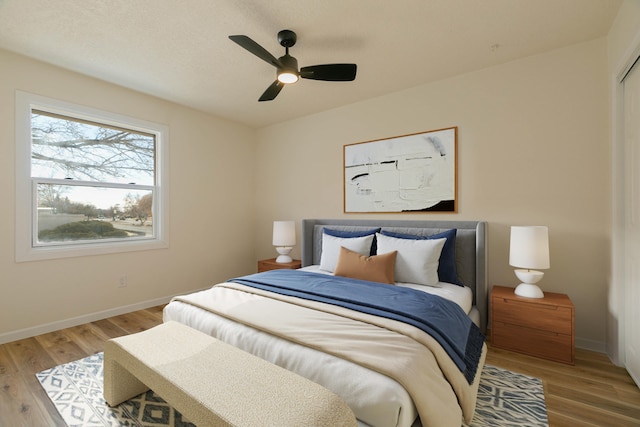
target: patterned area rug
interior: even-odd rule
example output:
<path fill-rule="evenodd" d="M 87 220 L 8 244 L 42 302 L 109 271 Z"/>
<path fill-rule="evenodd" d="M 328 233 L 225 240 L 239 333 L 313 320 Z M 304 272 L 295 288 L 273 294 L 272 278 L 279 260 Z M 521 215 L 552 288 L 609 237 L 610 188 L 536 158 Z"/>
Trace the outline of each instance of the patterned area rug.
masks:
<path fill-rule="evenodd" d="M 154 427 L 161 426 L 196 427 L 185 419 L 158 396 L 151 391 L 142 394 L 113 408 L 109 407 L 103 399 L 103 353 L 98 353 L 80 360 L 61 365 L 35 374 L 59 412 L 69 427 Z M 544 427 L 548 426 L 542 383 L 539 379 L 530 377 L 485 364 L 481 379 L 476 412 L 471 427 L 496 426 L 511 426 Z"/>
<path fill-rule="evenodd" d="M 475 414 L 470 427 L 499 426 L 516 426 L 547 427 L 548 423 L 542 383 L 539 379 L 485 364 L 481 377 Z"/>

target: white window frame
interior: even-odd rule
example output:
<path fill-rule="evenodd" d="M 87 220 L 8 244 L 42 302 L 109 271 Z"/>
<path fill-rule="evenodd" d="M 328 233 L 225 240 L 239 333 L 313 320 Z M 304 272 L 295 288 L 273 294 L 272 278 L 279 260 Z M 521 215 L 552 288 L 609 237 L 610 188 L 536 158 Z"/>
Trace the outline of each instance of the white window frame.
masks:
<path fill-rule="evenodd" d="M 168 235 L 168 191 L 166 183 L 168 182 L 168 150 L 169 128 L 164 125 L 41 96 L 16 90 L 16 217 L 15 254 L 17 262 L 73 257 L 167 248 L 169 244 Z M 156 145 L 155 150 L 156 160 L 153 210 L 154 236 L 146 239 L 117 239 L 92 242 L 49 245 L 37 245 L 35 240 L 37 214 L 36 185 L 44 180 L 31 177 L 31 120 L 32 110 L 40 110 L 88 121 L 127 128 L 132 130 L 155 135 Z"/>

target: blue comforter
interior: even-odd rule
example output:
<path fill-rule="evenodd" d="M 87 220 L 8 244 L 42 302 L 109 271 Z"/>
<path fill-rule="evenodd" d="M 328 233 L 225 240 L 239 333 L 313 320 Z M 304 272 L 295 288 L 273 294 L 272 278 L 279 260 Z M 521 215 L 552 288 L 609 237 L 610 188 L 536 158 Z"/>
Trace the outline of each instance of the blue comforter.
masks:
<path fill-rule="evenodd" d="M 475 376 L 485 338 L 479 329 L 457 304 L 438 296 L 408 288 L 316 273 L 293 270 L 274 270 L 229 280 L 230 281 L 280 294 L 331 304 L 374 315 L 404 322 L 418 328 L 432 336 L 442 346 L 471 384 Z"/>

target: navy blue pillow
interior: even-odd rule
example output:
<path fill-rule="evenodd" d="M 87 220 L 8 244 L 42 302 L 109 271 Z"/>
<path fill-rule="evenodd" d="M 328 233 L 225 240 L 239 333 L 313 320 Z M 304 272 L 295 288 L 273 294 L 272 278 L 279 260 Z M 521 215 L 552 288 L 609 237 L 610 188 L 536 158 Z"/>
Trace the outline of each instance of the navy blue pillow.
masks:
<path fill-rule="evenodd" d="M 462 286 L 464 285 L 458 279 L 455 255 L 455 242 L 457 233 L 457 229 L 451 229 L 440 233 L 428 236 L 422 236 L 398 233 L 382 230 L 381 234 L 391 237 L 416 240 L 437 239 L 446 238 L 439 260 L 438 275 L 440 281 Z"/>
<path fill-rule="evenodd" d="M 373 234 L 374 236 L 370 253 L 370 256 L 376 255 L 377 251 L 377 242 L 375 236 L 375 234 L 381 231 L 381 228 L 377 228 L 368 230 L 360 231 L 352 231 L 338 230 L 326 228 L 323 228 L 323 233 L 333 236 L 333 237 L 346 238 L 365 237 Z"/>

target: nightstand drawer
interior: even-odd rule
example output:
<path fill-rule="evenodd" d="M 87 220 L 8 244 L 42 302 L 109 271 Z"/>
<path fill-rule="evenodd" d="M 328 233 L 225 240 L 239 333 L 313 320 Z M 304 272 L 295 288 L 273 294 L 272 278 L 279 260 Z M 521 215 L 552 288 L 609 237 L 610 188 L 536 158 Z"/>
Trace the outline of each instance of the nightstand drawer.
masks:
<path fill-rule="evenodd" d="M 301 268 L 301 260 L 293 260 L 287 263 L 277 263 L 275 258 L 270 259 L 262 260 L 258 261 L 258 272 L 263 272 L 271 270 L 282 269 L 297 269 Z"/>
<path fill-rule="evenodd" d="M 498 347 L 535 356 L 566 363 L 573 363 L 573 344 L 571 335 L 557 333 L 524 327 L 500 322 L 496 322 L 491 331 L 492 339 L 492 344 Z"/>
<path fill-rule="evenodd" d="M 546 331 L 556 332 L 560 334 L 571 335 L 573 326 L 572 319 L 573 314 L 571 308 L 548 304 L 532 304 L 518 300 L 503 298 L 493 298 L 493 321 L 499 322 Z"/>

